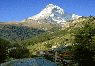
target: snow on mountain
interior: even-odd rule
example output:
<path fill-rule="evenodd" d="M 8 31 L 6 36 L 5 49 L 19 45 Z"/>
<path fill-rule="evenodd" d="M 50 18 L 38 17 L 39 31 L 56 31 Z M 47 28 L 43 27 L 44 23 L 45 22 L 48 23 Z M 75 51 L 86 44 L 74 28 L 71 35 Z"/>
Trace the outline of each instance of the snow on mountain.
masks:
<path fill-rule="evenodd" d="M 64 12 L 65 11 L 61 8 L 55 5 L 51 4 L 50 4 L 45 7 L 47 8 L 45 8 L 38 14 L 34 16 L 27 18 L 30 19 L 40 21 L 49 22 L 53 24 L 60 24 L 61 25 L 66 23 L 66 21 L 77 19 L 80 17 L 82 17 L 74 14 L 71 14 Z"/>

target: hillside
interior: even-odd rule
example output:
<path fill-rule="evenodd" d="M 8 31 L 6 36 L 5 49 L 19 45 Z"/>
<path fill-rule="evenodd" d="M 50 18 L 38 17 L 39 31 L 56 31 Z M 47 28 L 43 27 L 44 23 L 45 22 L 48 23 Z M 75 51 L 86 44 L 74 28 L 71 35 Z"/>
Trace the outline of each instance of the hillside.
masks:
<path fill-rule="evenodd" d="M 53 28 L 57 28 L 58 26 L 57 25 L 47 24 L 41 24 L 43 25 L 39 24 L 34 24 L 36 25 L 32 24 L 21 24 L 17 22 L 18 23 L 14 22 L 10 22 L 6 23 L 8 22 L 2 23 L 1 21 L 0 26 L 0 38 L 2 38 L 9 41 L 13 42 L 20 41 L 31 38 L 35 37 L 37 35 L 50 30 L 53 30 Z M 60 26 L 59 25 L 59 27 L 60 27 Z"/>
<path fill-rule="evenodd" d="M 72 46 L 74 43 L 75 36 L 76 32 L 85 26 L 85 23 L 86 25 L 89 21 L 89 24 L 95 24 L 95 17 L 82 17 L 80 18 L 79 19 L 67 22 L 66 24 L 62 26 L 63 27 L 55 30 L 56 31 L 51 32 L 47 32 L 39 35 L 31 39 L 28 39 L 23 41 L 17 42 L 18 44 L 28 46 L 27 48 L 30 49 L 31 53 L 32 51 L 34 55 L 36 51 L 39 50 L 47 50 L 62 46 Z"/>
<path fill-rule="evenodd" d="M 46 31 L 42 30 L 30 27 L 17 25 L 12 25 L 4 24 L 0 24 L 0 38 L 2 38 L 9 41 L 13 42 L 20 41 L 31 38 L 37 35 L 38 34 L 45 32 Z"/>

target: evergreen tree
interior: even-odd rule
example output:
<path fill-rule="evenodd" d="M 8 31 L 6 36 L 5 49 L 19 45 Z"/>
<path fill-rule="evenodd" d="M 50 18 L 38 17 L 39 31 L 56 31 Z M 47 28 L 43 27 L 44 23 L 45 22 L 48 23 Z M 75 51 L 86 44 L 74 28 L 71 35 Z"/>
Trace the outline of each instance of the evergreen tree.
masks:
<path fill-rule="evenodd" d="M 90 22 L 86 23 L 84 28 L 82 28 L 76 32 L 75 38 L 74 42 L 75 40 L 76 45 L 73 46 L 72 53 L 74 60 L 80 64 L 80 66 L 94 66 L 95 65 L 94 58 L 93 58 L 95 54 L 95 44 L 94 46 L 95 42 L 95 39 L 92 37 L 95 37 L 95 24 L 89 23 Z"/>
<path fill-rule="evenodd" d="M 4 62 L 4 61 L 7 57 L 8 53 L 7 52 L 8 46 L 10 42 L 7 41 L 0 38 L 0 63 Z"/>

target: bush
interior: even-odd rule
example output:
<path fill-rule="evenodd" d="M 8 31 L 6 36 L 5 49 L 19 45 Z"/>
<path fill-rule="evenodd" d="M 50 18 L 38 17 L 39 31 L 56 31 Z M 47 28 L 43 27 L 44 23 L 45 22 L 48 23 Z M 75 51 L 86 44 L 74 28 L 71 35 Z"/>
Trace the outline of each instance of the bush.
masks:
<path fill-rule="evenodd" d="M 17 59 L 26 58 L 30 55 L 28 54 L 30 54 L 28 49 L 24 48 L 18 48 L 16 49 L 12 49 L 9 53 L 9 57 Z"/>

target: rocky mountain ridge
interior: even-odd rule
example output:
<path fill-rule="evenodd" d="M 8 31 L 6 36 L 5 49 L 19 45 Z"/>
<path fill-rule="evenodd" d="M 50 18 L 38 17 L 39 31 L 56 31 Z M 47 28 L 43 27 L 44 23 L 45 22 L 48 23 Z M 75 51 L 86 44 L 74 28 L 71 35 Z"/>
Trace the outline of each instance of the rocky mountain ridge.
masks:
<path fill-rule="evenodd" d="M 38 14 L 34 16 L 28 18 L 27 20 L 34 20 L 40 22 L 41 21 L 49 23 L 62 25 L 66 23 L 66 21 L 74 20 L 75 19 L 79 19 L 77 18 L 82 17 L 74 14 L 70 14 L 66 12 L 61 8 L 55 5 L 51 4 L 50 4 L 45 7 L 47 8 L 45 8 Z"/>

